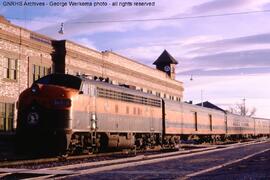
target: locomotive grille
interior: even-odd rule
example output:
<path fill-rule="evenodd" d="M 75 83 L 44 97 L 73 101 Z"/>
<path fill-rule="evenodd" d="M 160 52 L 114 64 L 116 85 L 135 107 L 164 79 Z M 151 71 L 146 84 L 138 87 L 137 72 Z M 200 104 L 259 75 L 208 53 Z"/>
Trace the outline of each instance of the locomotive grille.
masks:
<path fill-rule="evenodd" d="M 141 96 L 129 94 L 128 93 L 120 92 L 115 91 L 98 87 L 97 88 L 97 96 L 100 97 L 114 99 L 122 101 L 130 102 L 135 103 L 147 105 L 157 107 L 161 107 L 161 101 L 157 99 L 154 99 Z"/>

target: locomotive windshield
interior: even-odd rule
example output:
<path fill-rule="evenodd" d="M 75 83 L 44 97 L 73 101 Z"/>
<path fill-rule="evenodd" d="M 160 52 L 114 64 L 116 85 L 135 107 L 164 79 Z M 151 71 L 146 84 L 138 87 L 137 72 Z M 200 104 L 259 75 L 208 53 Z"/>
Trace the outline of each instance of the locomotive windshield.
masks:
<path fill-rule="evenodd" d="M 36 83 L 48 85 L 54 85 L 63 86 L 65 87 L 79 90 L 81 85 L 82 80 L 78 77 L 66 74 L 52 74 L 41 78 L 34 82 Z"/>

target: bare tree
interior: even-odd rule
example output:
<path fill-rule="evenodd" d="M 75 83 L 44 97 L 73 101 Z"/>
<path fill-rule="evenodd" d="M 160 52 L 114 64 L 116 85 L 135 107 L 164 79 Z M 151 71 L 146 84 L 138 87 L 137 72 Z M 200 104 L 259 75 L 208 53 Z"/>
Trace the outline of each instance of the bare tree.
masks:
<path fill-rule="evenodd" d="M 242 104 L 238 104 L 238 103 L 228 108 L 228 111 L 231 113 L 240 115 L 245 116 L 251 117 L 255 115 L 256 111 L 256 108 L 255 107 L 249 108 L 245 106 L 247 105 L 240 103 Z"/>

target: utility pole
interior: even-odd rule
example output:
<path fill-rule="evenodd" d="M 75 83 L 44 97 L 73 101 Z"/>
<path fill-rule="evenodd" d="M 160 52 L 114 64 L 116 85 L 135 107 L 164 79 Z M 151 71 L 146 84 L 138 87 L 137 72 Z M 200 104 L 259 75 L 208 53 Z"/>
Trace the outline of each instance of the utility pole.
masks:
<path fill-rule="evenodd" d="M 246 98 L 245 97 L 241 100 L 243 100 L 243 110 L 242 115 L 244 115 L 245 117 L 246 113 Z"/>
<path fill-rule="evenodd" d="M 203 107 L 204 106 L 203 103 L 203 90 L 201 88 L 201 106 Z"/>

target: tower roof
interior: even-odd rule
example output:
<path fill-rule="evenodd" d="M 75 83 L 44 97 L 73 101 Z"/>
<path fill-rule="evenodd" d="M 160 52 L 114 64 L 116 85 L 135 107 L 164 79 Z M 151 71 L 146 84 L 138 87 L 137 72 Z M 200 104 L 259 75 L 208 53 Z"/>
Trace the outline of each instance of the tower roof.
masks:
<path fill-rule="evenodd" d="M 165 49 L 163 52 L 157 59 L 153 64 L 155 65 L 160 64 L 178 64 L 178 63 Z"/>

